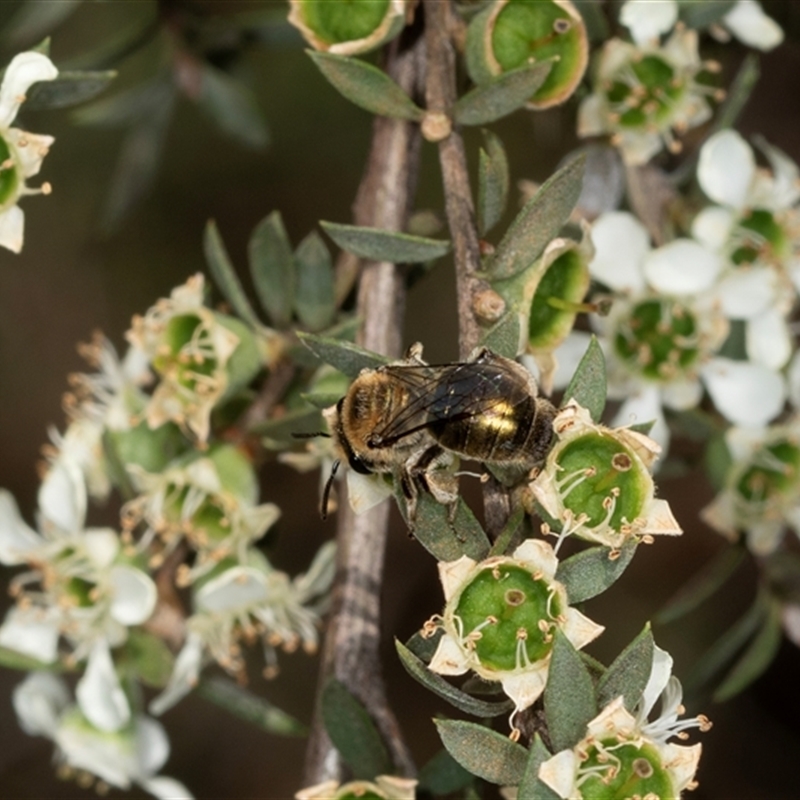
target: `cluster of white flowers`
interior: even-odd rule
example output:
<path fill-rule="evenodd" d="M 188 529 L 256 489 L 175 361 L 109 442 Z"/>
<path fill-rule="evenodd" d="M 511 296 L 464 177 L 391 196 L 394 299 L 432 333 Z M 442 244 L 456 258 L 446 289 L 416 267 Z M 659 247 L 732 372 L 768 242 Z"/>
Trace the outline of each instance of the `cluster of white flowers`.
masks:
<path fill-rule="evenodd" d="M 17 690 L 14 703 L 25 731 L 53 739 L 64 771 L 123 789 L 136 782 L 156 797 L 190 797 L 188 791 L 173 780 L 156 775 L 170 752 L 166 734 L 158 723 L 143 714 L 141 693 L 131 691 L 129 663 L 124 681 L 119 666 L 133 657 L 125 650 L 132 636 L 163 636 L 172 644 L 184 641 L 164 690 L 150 705 L 151 713 L 162 713 L 196 685 L 203 666 L 212 659 L 242 679 L 242 643 L 262 642 L 268 676 L 277 673 L 276 649 L 313 651 L 317 646 L 319 614 L 333 574 L 333 545 L 323 546 L 308 572 L 293 579 L 273 567 L 255 544 L 280 516 L 276 505 L 258 502 L 257 476 L 247 450 L 215 439 L 210 413 L 235 388 L 242 387 L 261 366 L 252 334 L 242 324 L 203 305 L 203 276 L 195 276 L 134 323 L 131 348 L 121 361 L 109 341 L 99 338 L 82 350 L 98 372 L 74 377 L 65 403 L 71 418 L 64 435 L 54 432 L 45 451 L 49 462 L 38 495 L 37 531 L 26 524 L 10 492 L 0 489 L 0 564 L 27 567 L 11 579 L 11 590 L 16 602 L 0 627 L 0 646 L 51 668 L 62 664 L 82 671 L 72 702 L 66 684 L 51 674 L 35 671 Z M 115 486 L 130 499 L 122 507 L 120 528 L 87 526 L 90 499 L 106 500 Z M 162 572 L 191 590 L 192 608 L 185 617 L 172 607 L 173 597 L 159 599 L 155 578 Z"/>

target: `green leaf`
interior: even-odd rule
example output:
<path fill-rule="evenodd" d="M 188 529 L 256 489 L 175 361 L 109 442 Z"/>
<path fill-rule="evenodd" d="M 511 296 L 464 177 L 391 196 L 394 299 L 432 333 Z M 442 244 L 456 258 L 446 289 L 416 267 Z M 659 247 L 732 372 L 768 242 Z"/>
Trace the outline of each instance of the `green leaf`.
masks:
<path fill-rule="evenodd" d="M 611 548 L 601 546 L 588 548 L 560 562 L 556 575 L 557 580 L 564 584 L 570 604 L 576 604 L 592 598 L 606 591 L 623 573 L 631 561 L 638 545 L 634 540 L 629 540 L 620 549 L 620 555 L 614 560 L 609 557 L 612 552 Z"/>
<path fill-rule="evenodd" d="M 603 42 L 611 36 L 608 19 L 606 17 L 602 3 L 595 0 L 573 0 L 573 4 L 577 9 L 582 17 L 587 30 L 587 34 L 591 43 Z"/>
<path fill-rule="evenodd" d="M 201 108 L 207 112 L 221 131 L 248 147 L 255 149 L 265 148 L 270 138 L 268 128 L 252 91 L 223 71 L 204 63 L 200 68 L 201 87 L 198 102 Z"/>
<path fill-rule="evenodd" d="M 650 433 L 655 424 L 655 420 L 649 420 L 649 421 L 638 423 L 633 424 L 628 426 L 628 429 L 646 436 L 649 436 Z"/>
<path fill-rule="evenodd" d="M 324 430 L 324 424 L 318 408 L 301 408 L 289 411 L 282 416 L 274 419 L 269 419 L 258 423 L 248 430 L 250 432 L 261 435 L 269 439 L 281 442 L 291 442 L 295 433 L 309 433 Z"/>
<path fill-rule="evenodd" d="M 463 500 L 459 498 L 454 519 L 449 520 L 450 509 L 439 503 L 430 495 L 422 494 L 418 500 L 415 524 L 412 532 L 414 536 L 438 561 L 454 561 L 465 555 L 477 561 L 484 559 L 490 548 L 489 539 L 472 512 Z M 396 492 L 401 513 L 405 516 L 405 503 L 398 488 Z"/>
<path fill-rule="evenodd" d="M 570 749 L 585 736 L 587 723 L 597 715 L 597 704 L 593 682 L 590 674 L 577 651 L 560 629 L 556 628 L 552 654 L 544 696 L 544 708 L 551 742 L 555 752 L 566 749 Z"/>
<path fill-rule="evenodd" d="M 265 699 L 237 685 L 227 678 L 216 677 L 200 681 L 198 688 L 198 694 L 205 699 L 219 706 L 233 715 L 272 734 L 295 737 L 308 735 L 306 727 L 292 716 L 272 704 Z"/>
<path fill-rule="evenodd" d="M 433 672 L 413 653 L 399 641 L 395 638 L 395 645 L 402 664 L 408 673 L 416 680 L 435 694 L 463 712 L 480 718 L 489 718 L 509 713 L 514 707 L 512 702 L 508 700 L 501 702 L 489 702 L 474 698 L 468 694 L 453 686 L 441 676 Z"/>
<path fill-rule="evenodd" d="M 504 527 L 493 543 L 488 557 L 501 556 L 506 555 L 512 542 L 524 519 L 525 513 L 523 508 L 519 506 L 513 512 L 508 519 Z"/>
<path fill-rule="evenodd" d="M 74 12 L 80 4 L 82 0 L 60 0 L 60 2 L 32 3 L 21 3 L 11 18 L 6 21 L 3 26 L 3 35 L 5 46 L 11 47 L 12 51 L 21 49 L 41 40 L 56 28 Z"/>
<path fill-rule="evenodd" d="M 626 708 L 632 712 L 640 700 L 652 672 L 654 647 L 652 632 L 648 623 L 643 630 L 619 655 L 612 663 L 598 683 L 597 688 L 598 705 L 602 708 L 617 697 L 623 696 Z"/>
<path fill-rule="evenodd" d="M 709 439 L 704 455 L 704 465 L 712 487 L 717 491 L 721 491 L 725 485 L 731 468 L 734 462 L 723 434 L 717 434 Z"/>
<path fill-rule="evenodd" d="M 551 754 L 543 743 L 538 732 L 534 737 L 529 753 L 527 764 L 521 781 L 518 788 L 517 800 L 559 800 L 558 795 L 538 778 L 539 770 L 542 764 L 550 758 Z"/>
<path fill-rule="evenodd" d="M 763 674 L 776 656 L 782 640 L 782 626 L 781 603 L 771 598 L 764 618 L 759 627 L 758 631 L 742 655 L 712 696 L 716 702 L 725 702 L 743 690 Z"/>
<path fill-rule="evenodd" d="M 599 421 L 605 408 L 607 388 L 605 358 L 596 336 L 592 335 L 589 345 L 564 393 L 564 405 L 572 398 L 589 411 L 592 418 L 595 422 Z"/>
<path fill-rule="evenodd" d="M 760 77 L 759 57 L 754 53 L 747 54 L 727 92 L 726 98 L 717 111 L 715 120 L 711 130 L 708 135 L 710 136 L 720 130 L 734 126 L 747 103 Z"/>
<path fill-rule="evenodd" d="M 697 29 L 706 28 L 720 21 L 732 8 L 737 0 L 714 0 L 714 2 L 697 2 L 697 0 L 678 0 L 679 14 L 680 20 L 685 23 L 687 27 Z"/>
<path fill-rule="evenodd" d="M 257 225 L 250 238 L 248 246 L 249 261 L 252 278 L 262 306 L 277 327 L 287 327 L 291 320 L 294 303 L 296 274 L 294 258 L 289 240 L 279 211 L 274 211 L 266 217 Z"/>
<path fill-rule="evenodd" d="M 203 244 L 204 254 L 212 276 L 221 292 L 238 316 L 252 327 L 259 327 L 260 323 L 245 294 L 242 286 L 231 262 L 223 241 L 214 220 L 209 220 L 205 227 Z"/>
<path fill-rule="evenodd" d="M 419 122 L 424 118 L 424 111 L 416 105 L 400 86 L 391 79 L 386 73 L 372 65 L 358 59 L 327 53 L 307 51 L 309 56 L 320 70 L 326 79 L 348 100 L 369 112 L 378 115 Z"/>
<path fill-rule="evenodd" d="M 501 219 L 507 205 L 510 182 L 509 166 L 507 157 L 501 141 L 495 134 L 487 130 L 483 132 L 486 148 L 481 148 L 479 155 L 478 196 L 477 200 L 479 233 L 483 236 Z"/>
<path fill-rule="evenodd" d="M 481 344 L 499 355 L 512 359 L 516 358 L 521 349 L 520 316 L 515 310 L 509 310 L 481 337 Z"/>
<path fill-rule="evenodd" d="M 332 742 L 353 772 L 356 779 L 373 780 L 375 776 L 388 773 L 391 769 L 391 762 L 383 741 L 374 723 L 365 708 L 348 690 L 341 682 L 332 678 L 326 684 L 322 694 L 322 715 L 326 730 Z"/>
<path fill-rule="evenodd" d="M 432 635 L 423 637 L 420 631 L 415 632 L 407 641 L 405 646 L 409 650 L 419 659 L 424 663 L 429 663 L 432 659 L 438 646 L 439 641 L 444 632 L 442 628 L 437 628 Z"/>
<path fill-rule="evenodd" d="M 531 98 L 544 82 L 552 67 L 552 61 L 542 61 L 527 65 L 503 73 L 489 82 L 476 87 L 458 99 L 453 108 L 453 114 L 456 124 L 472 126 L 491 123 L 519 109 Z"/>
<path fill-rule="evenodd" d="M 443 749 L 430 759 L 419 771 L 419 789 L 435 796 L 451 794 L 460 791 L 470 784 L 474 779 L 472 775 L 455 761 L 449 753 Z"/>
<path fill-rule="evenodd" d="M 580 156 L 568 163 L 546 181 L 518 214 L 498 246 L 494 255 L 487 267 L 492 279 L 503 279 L 512 277 L 538 259 L 549 242 L 556 237 L 568 219 L 577 201 L 582 187 L 585 156 Z"/>
<path fill-rule="evenodd" d="M 105 90 L 112 80 L 116 78 L 117 72 L 113 70 L 106 71 L 73 71 L 61 72 L 53 81 L 41 81 L 32 85 L 28 92 L 24 110 L 34 110 L 64 108 L 79 104 L 93 98 Z"/>
<path fill-rule="evenodd" d="M 333 322 L 336 310 L 334 294 L 334 272 L 330 254 L 323 239 L 313 230 L 300 244 L 295 252 L 296 276 L 295 308 L 300 322 L 312 331 L 318 331 L 326 328 Z"/>
<path fill-rule="evenodd" d="M 154 635 L 142 629 L 130 628 L 125 645 L 125 653 L 138 677 L 142 683 L 148 686 L 161 689 L 165 687 L 172 673 L 175 659 L 165 642 Z"/>
<path fill-rule="evenodd" d="M 692 669 L 684 683 L 687 693 L 695 692 L 709 684 L 715 677 L 764 623 L 768 614 L 768 600 L 760 594 L 749 609 L 721 636 L 713 644 L 694 664 Z"/>
<path fill-rule="evenodd" d="M 742 547 L 732 547 L 726 544 L 702 569 L 688 580 L 667 603 L 655 617 L 655 621 L 660 624 L 665 624 L 680 618 L 692 611 L 721 588 L 724 583 L 731 577 L 742 562 L 747 551 Z"/>
<path fill-rule="evenodd" d="M 527 760 L 527 751 L 520 745 L 498 733 L 475 723 L 456 720 L 433 719 L 446 749 L 455 760 L 473 775 L 496 784 L 510 786 L 518 784 L 524 772 Z"/>
<path fill-rule="evenodd" d="M 298 339 L 324 362 L 329 364 L 352 379 L 357 378 L 362 369 L 375 369 L 390 363 L 390 359 L 376 353 L 364 349 L 348 341 L 326 337 L 308 333 L 298 332 Z"/>
<path fill-rule="evenodd" d="M 321 221 L 320 225 L 339 247 L 363 258 L 394 263 L 414 263 L 430 261 L 446 254 L 450 249 L 450 242 L 380 229 Z"/>
<path fill-rule="evenodd" d="M 46 671 L 59 672 L 64 671 L 65 668 L 58 661 L 51 664 L 45 663 L 6 647 L 0 646 L 0 667 L 24 671 L 37 671 L 42 670 Z"/>

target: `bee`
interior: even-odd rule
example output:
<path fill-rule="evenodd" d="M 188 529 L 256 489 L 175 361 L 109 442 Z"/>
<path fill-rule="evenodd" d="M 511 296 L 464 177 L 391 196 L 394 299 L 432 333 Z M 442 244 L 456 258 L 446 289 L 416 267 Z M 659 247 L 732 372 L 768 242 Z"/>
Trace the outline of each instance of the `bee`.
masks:
<path fill-rule="evenodd" d="M 551 443 L 555 406 L 539 395 L 535 379 L 523 366 L 484 347 L 476 349 L 466 362 L 431 365 L 422 360 L 422 346 L 416 343 L 399 362 L 361 371 L 343 398 L 323 412 L 339 457 L 323 494 L 323 518 L 326 513 L 329 490 L 340 460 L 360 474 L 394 473 L 398 478 L 407 503 L 409 521 L 413 523 L 419 492 L 429 492 L 437 502 L 450 506 L 453 513 L 458 496 L 457 477 L 451 468 L 457 456 L 501 468 L 510 467 L 529 472 L 543 463 Z"/>

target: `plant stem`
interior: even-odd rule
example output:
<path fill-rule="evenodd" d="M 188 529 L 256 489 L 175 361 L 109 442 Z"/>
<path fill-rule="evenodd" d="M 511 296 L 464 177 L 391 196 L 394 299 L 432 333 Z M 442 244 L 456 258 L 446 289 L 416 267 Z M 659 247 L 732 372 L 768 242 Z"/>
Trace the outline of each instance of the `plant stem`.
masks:
<path fill-rule="evenodd" d="M 306 757 L 305 786 L 331 779 L 343 780 L 346 769 L 325 731 L 320 710 L 320 692 L 331 676 L 342 682 L 366 707 L 384 738 L 398 772 L 409 777 L 416 773 L 413 761 L 386 698 L 378 651 L 380 640 L 380 592 L 389 513 L 389 502 L 385 502 L 358 517 L 344 501 L 339 510 L 337 537 L 337 573 L 332 596 L 332 613 L 327 627 L 315 713 Z M 371 150 L 353 209 L 356 224 L 398 231 L 405 230 L 417 179 L 420 144 L 419 127 L 407 122 L 379 117 L 374 120 Z M 363 322 L 358 341 L 361 346 L 391 356 L 400 356 L 402 345 L 402 324 L 405 307 L 404 275 L 401 269 L 387 262 L 363 262 L 358 290 L 358 313 Z M 398 40 L 394 40 L 387 54 L 387 72 L 408 92 L 413 94 L 423 69 L 421 41 L 404 50 Z"/>
<path fill-rule="evenodd" d="M 463 137 L 454 127 L 449 134 L 439 142 L 439 155 L 444 189 L 447 218 L 454 249 L 459 327 L 459 352 L 462 359 L 467 358 L 480 341 L 481 330 L 474 312 L 474 299 L 479 292 L 487 288 L 487 283 L 476 276 L 481 266 L 480 247 L 473 200 L 470 188 Z M 426 49 L 428 62 L 426 77 L 426 99 L 428 112 L 441 112 L 449 116 L 456 99 L 455 52 L 450 34 L 455 28 L 451 0 L 424 0 Z M 483 488 L 485 523 L 490 537 L 495 538 L 503 529 L 510 513 L 510 498 L 506 489 L 491 476 Z"/>

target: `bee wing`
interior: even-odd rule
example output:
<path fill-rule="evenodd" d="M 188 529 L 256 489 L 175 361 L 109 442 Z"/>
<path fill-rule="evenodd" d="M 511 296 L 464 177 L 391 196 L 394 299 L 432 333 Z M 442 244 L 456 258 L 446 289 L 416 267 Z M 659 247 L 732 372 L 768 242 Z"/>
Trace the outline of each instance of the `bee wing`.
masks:
<path fill-rule="evenodd" d="M 467 362 L 438 366 L 400 366 L 387 368 L 395 378 L 403 382 L 413 390 L 412 400 L 382 430 L 377 432 L 383 446 L 388 446 L 417 431 L 440 423 L 453 422 L 488 413 L 497 407 L 505 408 L 529 401 L 529 393 L 516 376 L 501 362 L 486 363 Z"/>

